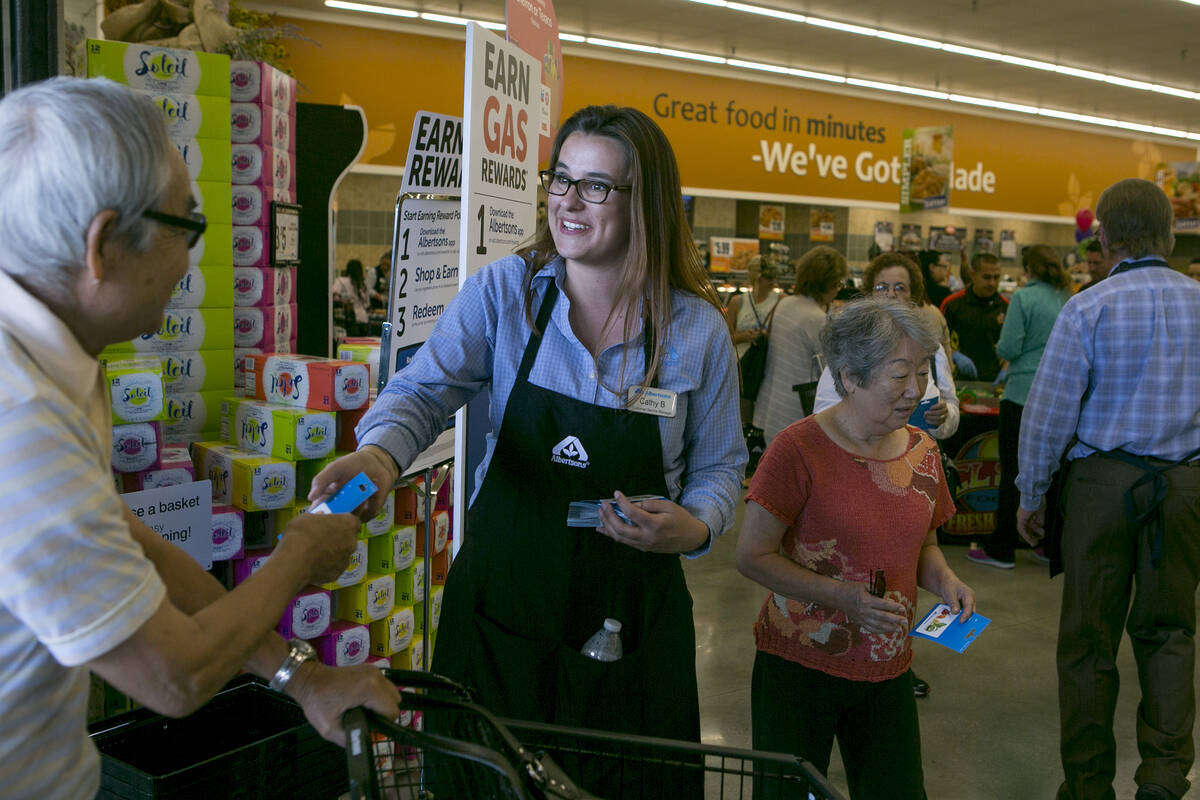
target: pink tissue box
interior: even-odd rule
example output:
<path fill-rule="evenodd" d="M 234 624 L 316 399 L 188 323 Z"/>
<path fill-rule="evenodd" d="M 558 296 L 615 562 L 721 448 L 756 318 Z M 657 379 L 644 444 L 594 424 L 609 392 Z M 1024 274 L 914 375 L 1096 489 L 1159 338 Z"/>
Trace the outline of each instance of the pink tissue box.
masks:
<path fill-rule="evenodd" d="M 240 307 L 287 305 L 296 303 L 296 267 L 236 267 L 234 271 L 234 305 Z"/>
<path fill-rule="evenodd" d="M 162 448 L 159 468 L 135 473 L 122 474 L 124 491 L 133 492 L 194 482 L 194 468 L 188 448 L 181 445 L 167 445 Z"/>
<path fill-rule="evenodd" d="M 296 79 L 277 69 L 261 61 L 234 60 L 230 62 L 230 99 L 234 102 L 248 102 L 281 109 L 294 114 L 296 99 Z"/>
<path fill-rule="evenodd" d="M 233 144 L 231 154 L 231 178 L 234 186 L 257 186 L 264 190 L 268 199 L 284 202 L 295 202 L 295 159 L 293 154 L 267 146 L 261 146 L 254 144 Z"/>
<path fill-rule="evenodd" d="M 272 548 L 246 550 L 242 558 L 233 561 L 233 581 L 235 586 L 243 582 L 255 572 L 261 568 L 273 551 Z"/>
<path fill-rule="evenodd" d="M 295 153 L 295 114 L 286 110 L 260 106 L 252 103 L 231 103 L 231 141 L 236 144 L 254 144 L 271 147 L 291 153 Z"/>
<path fill-rule="evenodd" d="M 305 639 L 315 639 L 328 633 L 332 619 L 332 603 L 331 592 L 317 587 L 310 587 L 294 597 L 285 611 L 277 629 L 280 635 L 286 639 L 298 638 Z"/>
<path fill-rule="evenodd" d="M 287 348 L 296 335 L 295 323 L 296 311 L 296 304 L 262 306 L 238 306 L 233 309 L 234 325 L 234 348 L 259 348 L 267 352 L 275 352 Z"/>
<path fill-rule="evenodd" d="M 212 508 L 213 561 L 230 561 L 243 558 L 245 533 L 244 512 L 234 507 L 217 505 Z"/>
<path fill-rule="evenodd" d="M 112 427 L 112 467 L 116 472 L 131 473 L 159 469 L 163 445 L 162 423 L 156 421 L 151 422 L 116 425 Z"/>
<path fill-rule="evenodd" d="M 369 630 L 368 625 L 345 622 L 333 622 L 326 634 L 312 640 L 312 644 L 317 651 L 323 663 L 329 666 L 352 666 L 364 663 L 370 655 Z"/>

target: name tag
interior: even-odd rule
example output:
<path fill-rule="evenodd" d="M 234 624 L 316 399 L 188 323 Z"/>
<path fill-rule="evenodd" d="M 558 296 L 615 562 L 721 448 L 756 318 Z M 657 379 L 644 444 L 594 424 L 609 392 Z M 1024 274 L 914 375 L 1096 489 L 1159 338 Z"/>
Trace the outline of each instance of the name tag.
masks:
<path fill-rule="evenodd" d="M 627 407 L 634 412 L 666 417 L 674 417 L 676 413 L 677 394 L 672 391 L 655 388 L 646 388 L 639 397 L 638 393 L 642 391 L 642 387 L 635 386 L 629 389 L 628 397 L 631 404 Z"/>

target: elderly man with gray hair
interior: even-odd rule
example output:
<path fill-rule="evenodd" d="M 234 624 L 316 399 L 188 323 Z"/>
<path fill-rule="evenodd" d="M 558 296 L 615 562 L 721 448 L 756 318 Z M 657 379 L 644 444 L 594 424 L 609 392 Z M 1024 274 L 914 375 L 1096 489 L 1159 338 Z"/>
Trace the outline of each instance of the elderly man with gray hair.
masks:
<path fill-rule="evenodd" d="M 185 553 L 157 536 L 123 504 L 111 481 L 109 399 L 97 357 L 104 346 L 157 330 L 167 299 L 188 268 L 188 251 L 206 227 L 196 210 L 186 169 L 150 99 L 108 81 L 63 78 L 22 88 L 0 101 L 0 372 L 0 504 L 5 514 L 0 533 L 0 660 L 6 668 L 0 687 L 0 793 L 7 797 L 92 798 L 99 788 L 99 758 L 85 731 L 89 670 L 151 709 L 174 716 L 191 713 L 245 667 L 296 698 L 321 734 L 338 742 L 341 711 L 363 704 L 395 717 L 399 696 L 377 669 L 334 670 L 315 663 L 272 632 L 289 601 L 305 584 L 335 579 L 348 563 L 360 522 L 352 515 L 305 515 L 290 523 L 268 563 L 230 593 Z"/>
<path fill-rule="evenodd" d="M 1098 201 L 1099 241 L 1111 271 L 1095 288 L 1070 299 L 1055 322 L 1021 417 L 1018 486 L 1021 497 L 1017 528 L 1031 545 L 1044 535 L 1046 491 L 1064 453 L 1070 464 L 1062 502 L 1052 512 L 1062 511 L 1061 562 L 1065 577 L 1057 653 L 1064 780 L 1058 795 L 1061 800 L 1114 797 L 1115 745 L 1112 727 L 1119 682 L 1116 658 L 1124 627 L 1129 633 L 1142 689 L 1136 730 L 1141 763 L 1135 774 L 1138 800 L 1179 798 L 1189 790 L 1188 773 L 1193 763 L 1195 594 L 1200 577 L 1200 324 L 1200 285 L 1169 267 L 1165 258 L 1174 247 L 1172 206 L 1160 188 L 1147 180 L 1125 179 L 1106 189 Z"/>

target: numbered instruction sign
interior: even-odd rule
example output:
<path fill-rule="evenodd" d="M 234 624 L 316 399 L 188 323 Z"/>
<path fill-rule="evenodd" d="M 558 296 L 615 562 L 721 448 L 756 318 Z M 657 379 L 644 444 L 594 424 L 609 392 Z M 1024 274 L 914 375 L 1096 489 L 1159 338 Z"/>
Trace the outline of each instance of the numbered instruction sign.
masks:
<path fill-rule="evenodd" d="M 392 286 L 390 355 L 388 363 L 392 374 L 405 366 L 396 359 L 401 350 L 414 349 L 428 339 L 434 325 L 459 290 L 459 230 L 461 213 L 459 199 L 422 199 L 406 197 L 402 200 L 399 215 L 398 244 Z"/>

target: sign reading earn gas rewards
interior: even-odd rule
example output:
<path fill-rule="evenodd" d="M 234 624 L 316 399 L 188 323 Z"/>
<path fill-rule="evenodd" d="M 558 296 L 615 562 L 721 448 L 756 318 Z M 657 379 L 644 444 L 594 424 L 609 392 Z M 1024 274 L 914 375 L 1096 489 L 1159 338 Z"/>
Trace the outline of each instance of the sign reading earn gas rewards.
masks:
<path fill-rule="evenodd" d="M 540 120 L 540 63 L 516 46 L 473 23 L 467 27 L 464 116 L 464 172 L 460 242 L 464 271 L 460 281 L 486 264 L 512 253 L 517 246 L 531 237 L 536 221 L 536 202 L 538 143 Z"/>

